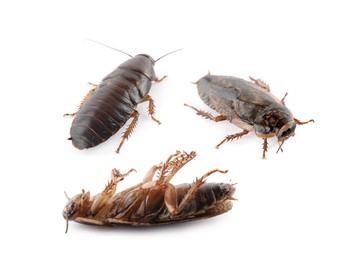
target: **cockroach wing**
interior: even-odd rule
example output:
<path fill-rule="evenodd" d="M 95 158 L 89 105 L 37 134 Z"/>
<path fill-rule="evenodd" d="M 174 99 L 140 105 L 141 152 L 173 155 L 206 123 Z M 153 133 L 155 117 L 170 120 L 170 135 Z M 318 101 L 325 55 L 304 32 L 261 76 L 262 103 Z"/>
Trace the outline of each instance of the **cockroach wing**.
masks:
<path fill-rule="evenodd" d="M 270 95 L 259 87 L 252 83 L 232 76 L 222 76 L 206 75 L 197 82 L 198 93 L 204 102 L 213 109 L 220 113 L 220 114 L 229 116 L 231 120 L 237 117 L 249 125 L 253 125 L 255 119 L 261 111 L 273 104 L 277 104 L 277 101 Z"/>

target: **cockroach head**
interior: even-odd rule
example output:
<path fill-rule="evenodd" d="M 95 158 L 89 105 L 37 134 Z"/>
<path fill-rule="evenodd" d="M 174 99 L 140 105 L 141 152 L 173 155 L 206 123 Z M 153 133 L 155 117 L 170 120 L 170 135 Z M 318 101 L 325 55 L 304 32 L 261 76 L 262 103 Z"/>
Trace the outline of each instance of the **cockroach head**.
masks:
<path fill-rule="evenodd" d="M 139 54 L 136 56 L 141 56 L 145 57 L 151 61 L 152 65 L 155 65 L 156 62 L 169 55 L 178 51 L 182 50 L 182 48 L 180 49 L 178 49 L 165 54 L 155 60 L 150 56 L 147 54 Z"/>
<path fill-rule="evenodd" d="M 67 195 L 68 201 L 62 212 L 63 218 L 66 219 L 66 233 L 68 229 L 68 221 L 74 219 L 78 216 L 82 216 L 81 214 L 85 213 L 83 209 L 85 209 L 90 199 L 90 192 L 86 193 L 83 189 L 81 193 L 71 198 L 70 199 Z"/>
<path fill-rule="evenodd" d="M 71 198 L 68 198 L 68 201 L 63 211 L 63 217 L 68 219 L 70 220 L 74 218 L 80 211 L 81 208 L 88 200 L 89 202 L 90 194 L 88 191 L 87 193 L 83 190 L 81 191 L 83 192 Z"/>
<path fill-rule="evenodd" d="M 226 193 L 226 195 L 225 196 L 232 200 L 236 200 L 233 197 L 234 194 L 236 190 L 236 184 L 222 183 L 221 186 Z"/>
<path fill-rule="evenodd" d="M 278 140 L 279 142 L 283 142 L 289 138 L 289 137 L 294 136 L 296 127 L 296 123 L 292 120 L 284 125 L 279 131 L 277 135 Z"/>
<path fill-rule="evenodd" d="M 142 56 L 150 60 L 153 66 L 155 63 L 155 61 L 150 55 L 146 54 L 139 54 L 135 56 Z"/>
<path fill-rule="evenodd" d="M 263 111 L 255 118 L 254 123 L 254 128 L 256 135 L 262 138 L 268 138 L 272 137 L 277 136 L 279 141 L 284 141 L 288 138 L 293 135 L 296 127 L 296 123 L 294 121 L 290 111 L 286 108 L 280 105 L 276 105 L 267 108 L 267 110 Z"/>

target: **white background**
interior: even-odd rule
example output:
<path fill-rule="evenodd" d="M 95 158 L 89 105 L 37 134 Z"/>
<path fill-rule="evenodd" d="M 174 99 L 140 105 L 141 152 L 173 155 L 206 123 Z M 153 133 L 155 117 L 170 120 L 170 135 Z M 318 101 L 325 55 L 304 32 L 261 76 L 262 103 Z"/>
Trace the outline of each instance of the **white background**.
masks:
<path fill-rule="evenodd" d="M 347 197 L 347 95 L 348 25 L 347 8 L 342 1 L 225 1 L 129 1 L 13 1 L 0 4 L 1 164 L 0 186 L 1 198 L 1 253 L 8 259 L 31 258 L 48 259 L 247 259 L 348 259 Z M 64 234 L 65 222 L 61 214 L 66 201 L 64 190 L 71 197 L 83 188 L 94 193 L 100 192 L 109 179 L 111 168 L 117 168 L 126 171 L 133 167 L 139 170 L 120 185 L 120 190 L 138 182 L 149 167 L 164 160 L 176 150 L 197 151 L 198 157 L 184 167 L 173 180 L 174 183 L 190 182 L 213 168 L 229 169 L 228 175 L 213 175 L 210 181 L 237 182 L 236 201 L 231 212 L 208 220 L 151 228 L 116 227 L 112 228 L 86 226 L 70 222 L 69 234 Z M 185 49 L 158 61 L 155 68 L 158 76 L 168 75 L 167 79 L 153 86 L 150 93 L 156 103 L 156 116 L 163 124 L 159 126 L 148 117 L 146 104 L 139 105 L 140 119 L 134 133 L 118 155 L 114 153 L 124 129 L 98 147 L 84 151 L 76 150 L 67 139 L 72 119 L 62 117 L 64 113 L 75 111 L 79 103 L 90 88 L 86 82 L 96 83 L 129 57 L 86 40 L 86 39 L 96 40 L 132 54 L 146 53 L 155 58 L 178 48 Z M 226 136 L 240 130 L 227 122 L 215 123 L 196 116 L 194 111 L 182 105 L 187 103 L 215 114 L 199 99 L 194 82 L 209 71 L 213 74 L 261 78 L 269 84 L 274 95 L 280 98 L 288 91 L 286 104 L 296 117 L 302 120 L 315 119 L 315 123 L 297 127 L 296 136 L 283 144 L 284 152 L 276 154 L 277 142 L 271 139 L 267 160 L 261 160 L 262 140 L 251 134 L 239 140 L 225 144 L 218 150 L 213 147 Z"/>

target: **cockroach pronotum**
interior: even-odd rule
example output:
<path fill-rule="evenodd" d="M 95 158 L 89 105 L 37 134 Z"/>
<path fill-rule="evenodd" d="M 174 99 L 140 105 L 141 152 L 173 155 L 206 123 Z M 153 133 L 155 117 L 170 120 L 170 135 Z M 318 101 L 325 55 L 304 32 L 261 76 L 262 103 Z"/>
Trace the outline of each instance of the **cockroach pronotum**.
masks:
<path fill-rule="evenodd" d="M 175 186 L 169 182 L 179 170 L 196 156 L 195 152 L 187 153 L 178 151 L 172 155 L 163 163 L 151 167 L 144 177 L 142 182 L 118 193 L 116 193 L 117 184 L 125 178 L 130 173 L 136 170 L 132 169 L 123 175 L 116 169 L 112 169 L 112 178 L 103 191 L 95 196 L 91 196 L 89 192 L 82 191 L 82 193 L 70 198 L 65 207 L 62 214 L 66 221 L 66 233 L 68 230 L 68 222 L 69 220 L 87 224 L 102 225 L 109 225 L 126 224 L 136 226 L 144 226 L 166 224 L 209 218 L 222 214 L 230 210 L 232 207 L 233 194 L 235 193 L 235 184 L 219 183 L 206 183 L 205 181 L 208 176 L 217 172 L 224 173 L 228 172 L 217 169 L 212 170 L 202 176 L 192 183 L 186 183 Z M 156 172 L 159 174 L 157 180 L 152 180 Z"/>
<path fill-rule="evenodd" d="M 314 121 L 313 119 L 303 122 L 293 117 L 292 113 L 285 105 L 285 98 L 287 93 L 280 101 L 270 93 L 270 88 L 266 83 L 259 79 L 249 78 L 252 82 L 231 76 L 220 76 L 207 74 L 196 82 L 199 95 L 203 102 L 221 114 L 215 117 L 209 113 L 197 109 L 186 104 L 185 105 L 194 109 L 198 115 L 216 122 L 227 120 L 244 131 L 231 135 L 229 135 L 219 143 L 216 147 L 217 148 L 225 142 L 240 138 L 253 130 L 258 137 L 263 138 L 263 153 L 262 157 L 264 160 L 268 147 L 267 139 L 276 136 L 278 139 L 279 147 L 277 151 L 282 150 L 283 142 L 295 134 L 296 125 L 302 125 Z"/>
<path fill-rule="evenodd" d="M 155 112 L 155 107 L 154 102 L 149 93 L 153 81 L 159 82 L 165 78 L 158 79 L 155 74 L 154 67 L 155 63 L 164 57 L 182 49 L 176 50 L 166 54 L 155 60 L 147 54 L 139 54 L 134 57 L 122 51 L 120 51 L 104 44 L 103 45 L 123 53 L 131 57 L 131 58 L 120 65 L 113 71 L 103 79 L 99 85 L 94 85 L 94 88 L 90 90 L 82 102 L 76 113 L 66 114 L 63 116 L 75 116 L 70 131 L 71 136 L 68 140 L 72 140 L 73 145 L 80 150 L 94 147 L 105 141 L 113 135 L 132 117 L 133 119 L 125 131 L 122 136 L 122 140 L 116 151 L 118 154 L 125 140 L 129 138 L 137 123 L 139 114 L 136 108 L 138 104 L 147 101 L 149 102 L 148 111 L 149 115 L 156 123 L 161 124 L 154 116 Z"/>

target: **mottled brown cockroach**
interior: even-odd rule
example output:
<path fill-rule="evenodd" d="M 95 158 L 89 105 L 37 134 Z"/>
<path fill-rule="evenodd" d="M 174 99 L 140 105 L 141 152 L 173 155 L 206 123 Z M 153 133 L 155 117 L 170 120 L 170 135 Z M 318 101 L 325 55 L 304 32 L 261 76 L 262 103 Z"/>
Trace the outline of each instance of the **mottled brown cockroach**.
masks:
<path fill-rule="evenodd" d="M 283 142 L 295 134 L 296 125 L 306 124 L 314 121 L 313 119 L 305 122 L 302 122 L 294 117 L 290 111 L 285 105 L 285 99 L 287 92 L 281 100 L 279 100 L 271 94 L 269 86 L 263 80 L 250 78 L 252 82 L 231 76 L 217 76 L 209 74 L 203 77 L 196 82 L 199 96 L 203 101 L 207 105 L 221 114 L 215 117 L 209 113 L 197 109 L 186 104 L 185 105 L 195 109 L 198 115 L 216 122 L 227 120 L 244 131 L 228 136 L 215 147 L 217 148 L 225 142 L 240 138 L 253 130 L 256 135 L 264 140 L 262 157 L 264 160 L 268 147 L 268 143 L 266 139 L 277 136 L 279 144 L 277 152 L 282 149 Z"/>
<path fill-rule="evenodd" d="M 161 123 L 154 117 L 155 111 L 155 107 L 154 102 L 149 93 L 153 81 L 159 82 L 167 76 L 158 79 L 155 74 L 154 66 L 157 61 L 164 57 L 181 49 L 163 55 L 163 56 L 155 60 L 147 54 L 140 54 L 133 57 L 125 52 L 131 58 L 120 65 L 102 80 L 100 84 L 95 86 L 86 96 L 82 102 L 77 112 L 72 114 L 66 114 L 63 116 L 75 116 L 70 131 L 70 139 L 75 147 L 82 150 L 96 146 L 105 141 L 113 135 L 132 117 L 133 119 L 123 134 L 121 143 L 116 151 L 118 153 L 125 141 L 129 138 L 137 123 L 139 114 L 136 108 L 138 104 L 147 101 L 149 101 L 148 112 L 154 122 Z"/>
<path fill-rule="evenodd" d="M 132 169 L 123 175 L 116 169 L 112 170 L 112 178 L 103 191 L 95 196 L 91 196 L 89 192 L 82 191 L 82 193 L 70 198 L 63 211 L 63 216 L 66 220 L 66 231 L 67 233 L 69 220 L 87 224 L 102 225 L 108 225 L 125 224 L 137 226 L 143 226 L 167 224 L 187 221 L 208 218 L 222 214 L 230 210 L 232 207 L 233 194 L 235 193 L 235 184 L 219 183 L 205 183 L 205 179 L 210 175 L 216 172 L 224 173 L 228 172 L 217 169 L 212 170 L 202 176 L 192 183 L 186 183 L 175 186 L 169 182 L 179 170 L 196 156 L 195 152 L 188 153 L 184 152 L 177 152 L 172 155 L 163 163 L 153 166 L 144 177 L 142 182 L 116 194 L 116 186 L 121 181 L 131 172 L 136 170 Z M 157 180 L 152 180 L 156 172 L 159 174 Z"/>

